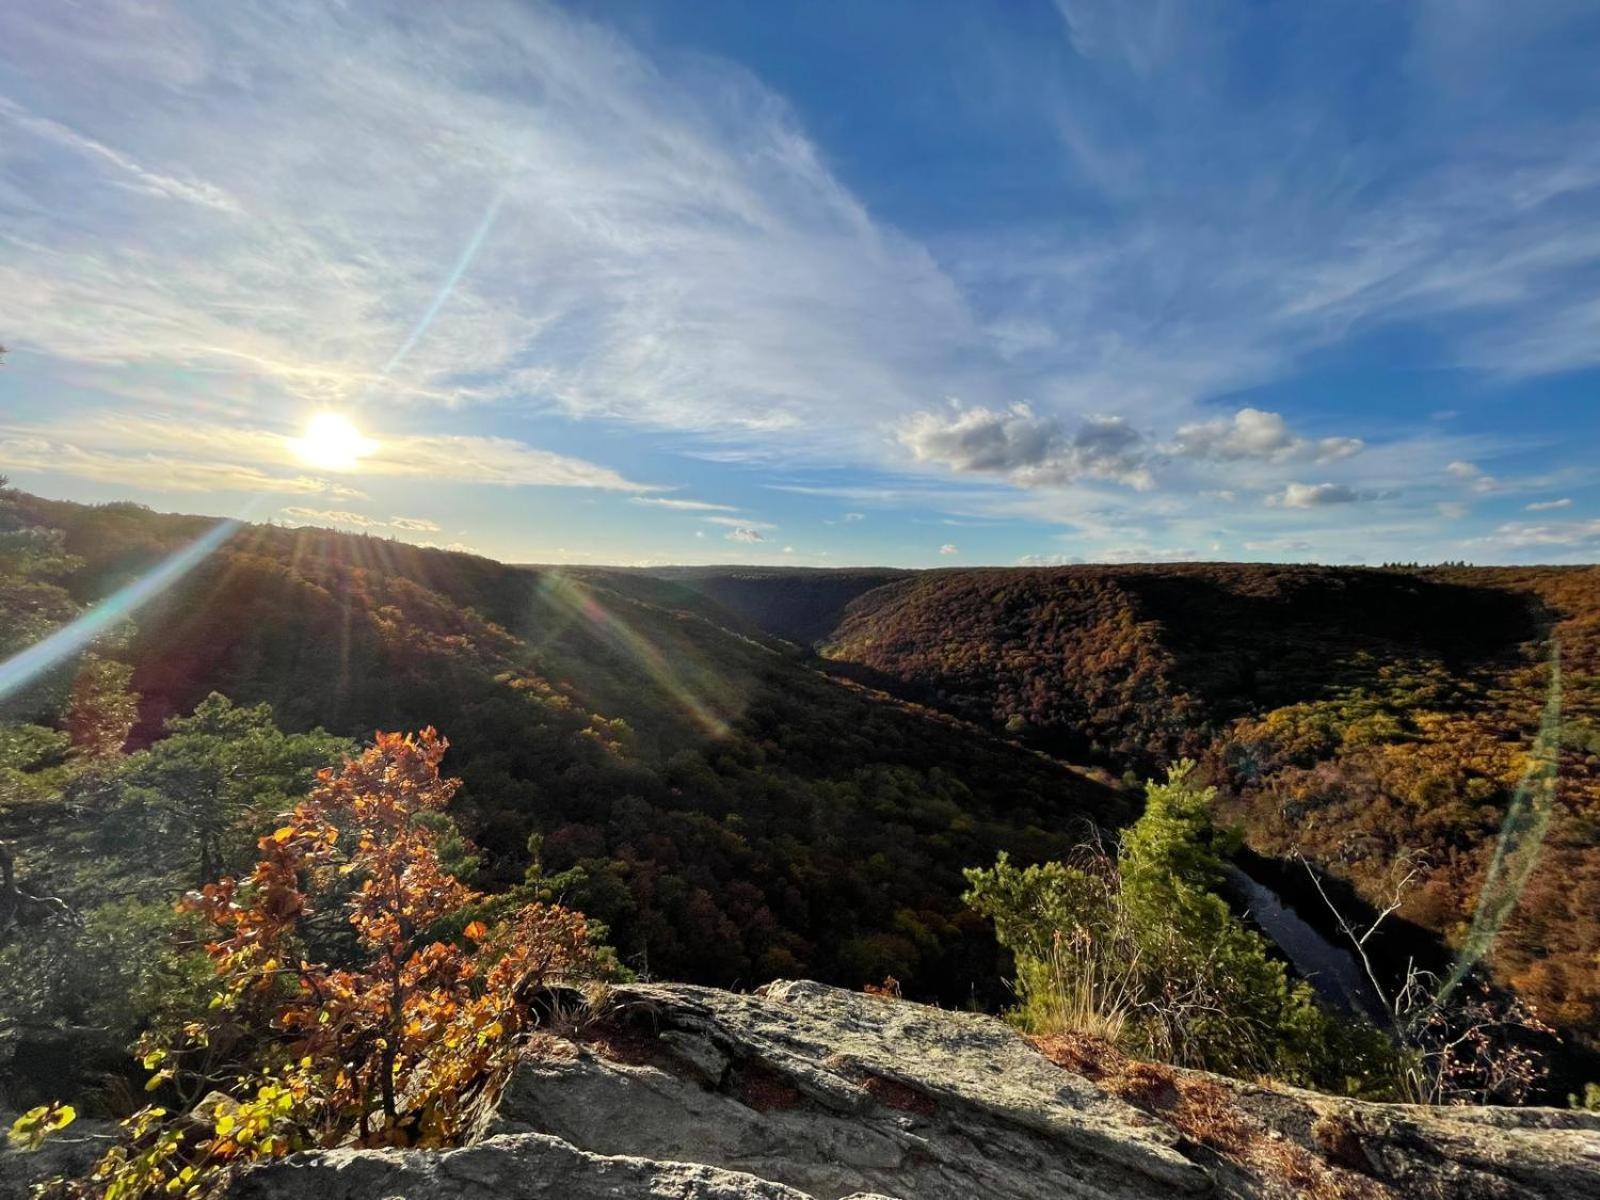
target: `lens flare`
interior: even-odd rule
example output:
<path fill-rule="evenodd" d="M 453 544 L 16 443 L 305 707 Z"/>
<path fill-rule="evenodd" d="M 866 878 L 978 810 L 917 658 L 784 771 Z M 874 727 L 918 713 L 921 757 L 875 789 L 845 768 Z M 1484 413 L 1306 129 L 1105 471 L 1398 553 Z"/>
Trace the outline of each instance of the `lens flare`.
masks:
<path fill-rule="evenodd" d="M 1489 950 L 1516 905 L 1540 857 L 1554 807 L 1562 738 L 1562 678 L 1559 642 L 1552 641 L 1548 691 L 1531 762 L 1520 781 L 1508 809 L 1470 929 L 1438 996 L 1443 1003 Z"/>
<path fill-rule="evenodd" d="M 4 700 L 48 671 L 86 649 L 101 635 L 180 579 L 226 541 L 242 524 L 232 519 L 220 522 L 200 538 L 170 556 L 147 574 L 124 587 L 48 637 L 0 664 L 0 700 Z"/>
<path fill-rule="evenodd" d="M 698 728 L 712 738 L 724 738 L 729 731 L 728 723 L 696 692 L 683 666 L 675 666 L 656 645 L 631 627 L 618 615 L 601 606 L 592 595 L 557 572 L 545 573 L 539 585 L 545 598 L 570 619 L 586 626 L 612 649 L 627 656 L 636 668 L 684 710 Z"/>

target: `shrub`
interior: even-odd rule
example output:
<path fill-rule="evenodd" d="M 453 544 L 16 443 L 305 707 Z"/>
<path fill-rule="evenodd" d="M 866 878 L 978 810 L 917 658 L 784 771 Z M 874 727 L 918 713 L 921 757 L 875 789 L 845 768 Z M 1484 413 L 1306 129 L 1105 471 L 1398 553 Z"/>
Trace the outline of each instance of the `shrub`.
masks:
<path fill-rule="evenodd" d="M 1244 1075 L 1269 1074 L 1293 1081 L 1345 1089 L 1382 1076 L 1388 1044 L 1375 1029 L 1324 1012 L 1305 983 L 1291 980 L 1262 937 L 1244 925 L 1216 892 L 1230 839 L 1213 826 L 1208 812 L 1213 793 L 1191 783 L 1192 763 L 1175 765 L 1165 782 L 1148 784 L 1146 813 L 1126 834 L 1114 855 L 1098 845 L 1081 847 L 1071 860 L 1018 868 L 1002 854 L 993 869 L 969 869 L 966 903 L 995 921 L 997 936 L 1015 959 L 1018 1022 L 1036 1034 L 1084 1032 L 1101 1036 L 1132 1053 L 1188 1066 Z"/>
<path fill-rule="evenodd" d="M 367 751 L 338 771 L 324 770 L 310 794 L 259 847 L 260 859 L 250 876 L 209 884 L 183 904 L 209 924 L 214 939 L 206 948 L 216 972 L 210 1011 L 170 1040 L 141 1047 L 153 1089 L 202 1100 L 178 1116 L 160 1106 L 145 1107 L 124 1122 L 123 1135 L 84 1180 L 56 1184 L 57 1194 L 76 1200 L 142 1200 L 159 1195 L 197 1199 L 221 1194 L 232 1167 L 310 1147 L 442 1145 L 460 1141 L 482 1118 L 516 1056 L 520 1037 L 537 1021 L 532 1002 L 548 983 L 596 978 L 604 970 L 582 915 L 556 906 L 531 904 L 492 926 L 459 915 L 482 898 L 440 865 L 438 823 L 424 817 L 441 811 L 458 786 L 437 773 L 447 743 L 428 728 L 415 738 L 381 733 Z M 61 1122 L 42 1109 L 24 1118 L 33 1131 Z M 344 929 L 327 920 L 343 909 Z"/>

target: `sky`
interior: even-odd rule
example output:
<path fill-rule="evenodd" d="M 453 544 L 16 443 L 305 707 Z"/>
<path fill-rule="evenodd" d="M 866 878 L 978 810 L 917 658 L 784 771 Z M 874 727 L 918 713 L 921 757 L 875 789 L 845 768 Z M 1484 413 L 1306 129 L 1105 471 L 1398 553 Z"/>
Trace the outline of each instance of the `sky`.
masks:
<path fill-rule="evenodd" d="M 1182 560 L 1576 562 L 1600 558 L 1600 5 L 1580 2 L 1217 3 L 1195 0 L 602 1 L 568 7 L 512 0 L 426 5 L 361 0 L 9 0 L 0 59 L 0 474 L 48 496 L 355 530 L 524 562 L 951 566 Z"/>

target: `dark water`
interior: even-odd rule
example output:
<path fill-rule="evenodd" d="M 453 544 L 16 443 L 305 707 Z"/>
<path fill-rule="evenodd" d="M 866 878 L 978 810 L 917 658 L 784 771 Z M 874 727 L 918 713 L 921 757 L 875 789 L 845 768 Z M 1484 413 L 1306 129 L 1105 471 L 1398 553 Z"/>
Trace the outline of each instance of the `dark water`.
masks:
<path fill-rule="evenodd" d="M 1346 1011 L 1380 1017 L 1382 1011 L 1358 960 L 1352 951 L 1331 941 L 1299 915 L 1294 908 L 1284 903 L 1275 891 L 1235 867 L 1228 867 L 1228 882 L 1243 902 L 1247 914 L 1279 948 L 1295 969 L 1328 1002 Z"/>

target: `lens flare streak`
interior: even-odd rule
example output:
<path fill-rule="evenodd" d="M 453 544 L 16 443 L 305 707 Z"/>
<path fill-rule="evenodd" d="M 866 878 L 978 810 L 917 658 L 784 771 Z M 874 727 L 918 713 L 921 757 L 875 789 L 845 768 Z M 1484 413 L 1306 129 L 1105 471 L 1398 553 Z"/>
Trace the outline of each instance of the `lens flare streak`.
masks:
<path fill-rule="evenodd" d="M 728 724 L 690 688 L 659 648 L 632 628 L 618 616 L 606 610 L 592 597 L 579 591 L 569 582 L 557 574 L 546 575 L 540 587 L 549 599 L 589 625 L 614 647 L 626 653 L 642 671 L 688 713 L 697 726 L 712 738 L 722 738 L 728 734 Z"/>
<path fill-rule="evenodd" d="M 1562 680 L 1559 642 L 1552 642 L 1548 692 L 1531 761 L 1509 805 L 1485 882 L 1481 889 L 1472 925 L 1438 997 L 1442 1004 L 1489 950 L 1517 903 L 1539 859 L 1553 811 L 1562 739 Z"/>
<path fill-rule="evenodd" d="M 405 340 L 382 369 L 382 375 L 388 375 L 403 361 L 435 319 L 446 301 L 476 257 L 501 208 L 504 197 L 502 192 L 494 197 L 451 271 L 435 295 L 432 301 Z"/>
<path fill-rule="evenodd" d="M 229 519 L 220 522 L 201 537 L 173 554 L 148 573 L 122 588 L 46 638 L 0 664 L 0 700 L 4 700 L 48 671 L 83 651 L 112 627 L 179 580 L 225 542 L 241 525 L 240 521 Z"/>

